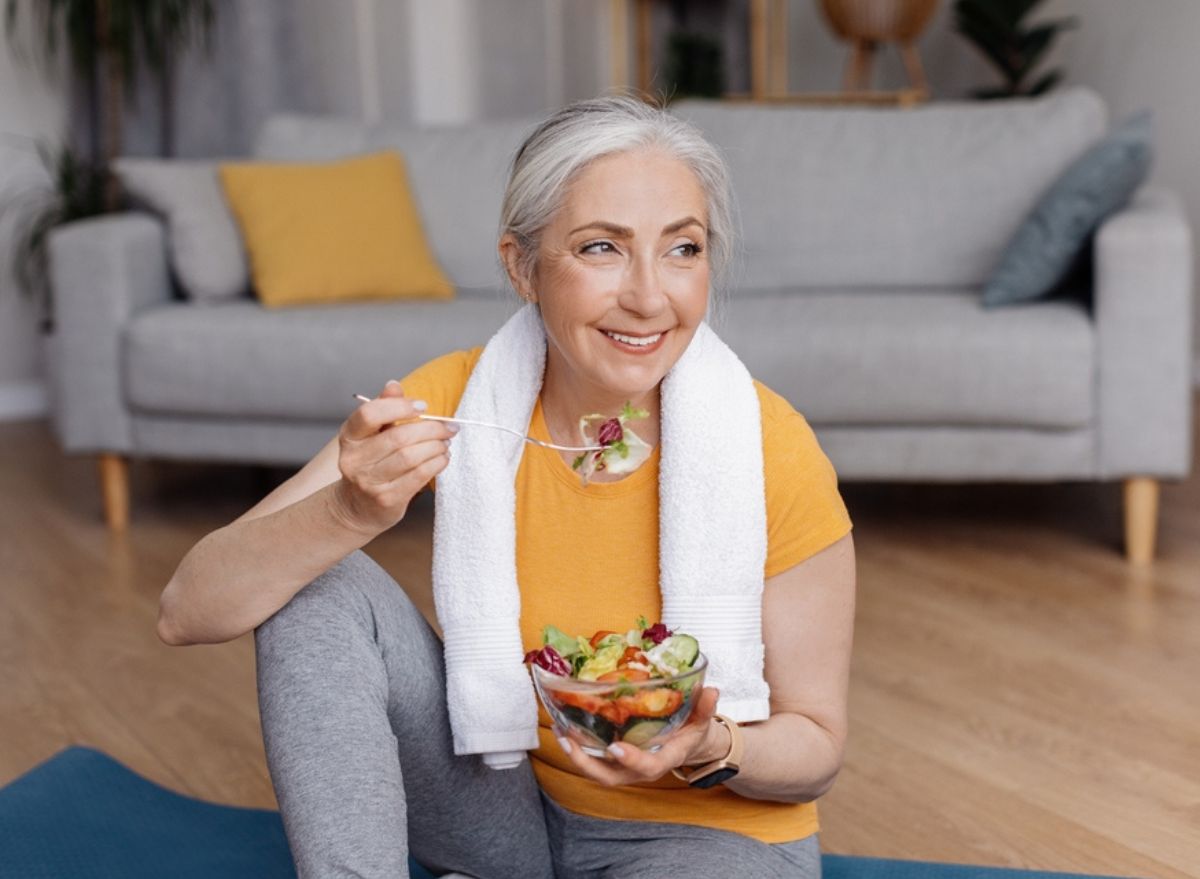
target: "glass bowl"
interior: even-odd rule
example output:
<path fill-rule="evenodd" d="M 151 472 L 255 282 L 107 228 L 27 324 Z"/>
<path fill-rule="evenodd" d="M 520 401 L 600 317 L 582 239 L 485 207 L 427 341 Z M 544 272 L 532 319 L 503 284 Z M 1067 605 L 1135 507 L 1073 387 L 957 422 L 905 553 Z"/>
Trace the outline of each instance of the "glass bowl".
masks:
<path fill-rule="evenodd" d="M 703 683 L 707 666 L 706 657 L 701 653 L 692 667 L 683 673 L 672 677 L 628 682 L 581 681 L 553 674 L 536 665 L 531 666 L 535 688 L 551 719 L 591 756 L 607 757 L 606 747 L 615 742 L 631 744 L 648 751 L 657 751 L 667 737 L 685 723 L 691 713 Z"/>

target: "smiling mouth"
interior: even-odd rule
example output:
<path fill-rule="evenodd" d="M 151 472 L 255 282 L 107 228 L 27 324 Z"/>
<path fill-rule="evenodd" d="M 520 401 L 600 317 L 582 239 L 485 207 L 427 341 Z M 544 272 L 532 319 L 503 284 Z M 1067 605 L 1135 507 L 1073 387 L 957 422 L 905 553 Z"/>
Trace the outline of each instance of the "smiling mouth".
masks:
<path fill-rule="evenodd" d="M 661 332 L 644 336 L 625 334 L 607 330 L 601 331 L 610 338 L 621 343 L 637 347 L 650 347 L 659 341 L 665 333 Z"/>

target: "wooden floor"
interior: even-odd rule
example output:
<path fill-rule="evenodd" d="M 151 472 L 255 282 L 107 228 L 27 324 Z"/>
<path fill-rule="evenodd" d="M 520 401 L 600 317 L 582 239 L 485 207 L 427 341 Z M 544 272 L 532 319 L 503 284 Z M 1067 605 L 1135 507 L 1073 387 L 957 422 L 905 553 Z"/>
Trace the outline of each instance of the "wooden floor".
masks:
<path fill-rule="evenodd" d="M 846 768 L 822 807 L 824 848 L 840 853 L 1155 877 L 1200 877 L 1200 479 L 1164 486 L 1158 562 L 1149 572 L 1129 568 L 1121 556 L 1120 485 L 964 486 L 843 485 L 859 552 L 860 599 L 851 698 L 851 733 Z M 153 634 L 158 595 L 180 557 L 202 535 L 241 513 L 285 474 L 264 469 L 139 462 L 133 466 L 133 527 L 125 539 L 111 539 L 102 526 L 93 461 L 60 455 L 44 423 L 0 424 L 0 785 L 72 743 L 94 745 L 169 788 L 223 803 L 262 807 L 275 805 L 258 732 L 252 641 L 183 649 L 163 647 Z M 427 503 L 368 550 L 401 581 L 429 577 L 431 509 Z"/>

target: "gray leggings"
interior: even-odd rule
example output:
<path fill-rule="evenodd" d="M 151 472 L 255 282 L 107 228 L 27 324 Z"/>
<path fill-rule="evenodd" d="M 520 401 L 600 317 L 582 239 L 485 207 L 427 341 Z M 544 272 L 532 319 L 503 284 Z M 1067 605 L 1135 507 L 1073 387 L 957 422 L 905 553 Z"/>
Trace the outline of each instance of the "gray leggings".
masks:
<path fill-rule="evenodd" d="M 486 879 L 493 877 L 727 877 L 733 875 L 810 879 L 821 876 L 817 837 L 773 846 L 735 833 L 685 825 L 596 819 L 568 812 L 540 793 L 528 762 L 516 770 L 490 771 L 478 757 L 454 757 L 445 701 L 442 651 L 439 639 L 396 582 L 365 554 L 358 550 L 310 584 L 256 631 L 259 702 L 268 765 L 290 845 L 300 877 L 407 877 L 407 854 L 437 873 L 458 872 Z"/>

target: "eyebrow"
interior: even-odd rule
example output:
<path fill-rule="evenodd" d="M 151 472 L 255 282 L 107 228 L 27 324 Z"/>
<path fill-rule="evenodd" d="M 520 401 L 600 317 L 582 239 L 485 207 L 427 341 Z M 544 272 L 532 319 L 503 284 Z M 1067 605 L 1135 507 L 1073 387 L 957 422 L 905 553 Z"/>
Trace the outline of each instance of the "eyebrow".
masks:
<path fill-rule="evenodd" d="M 627 227 L 604 221 L 594 221 L 572 230 L 569 234 L 574 234 L 581 231 L 594 228 L 606 231 L 615 236 L 628 238 L 633 237 L 634 231 Z M 689 216 L 663 227 L 662 233 L 666 235 L 676 232 L 690 225 L 697 225 L 704 229 L 704 225 L 694 217 Z"/>

